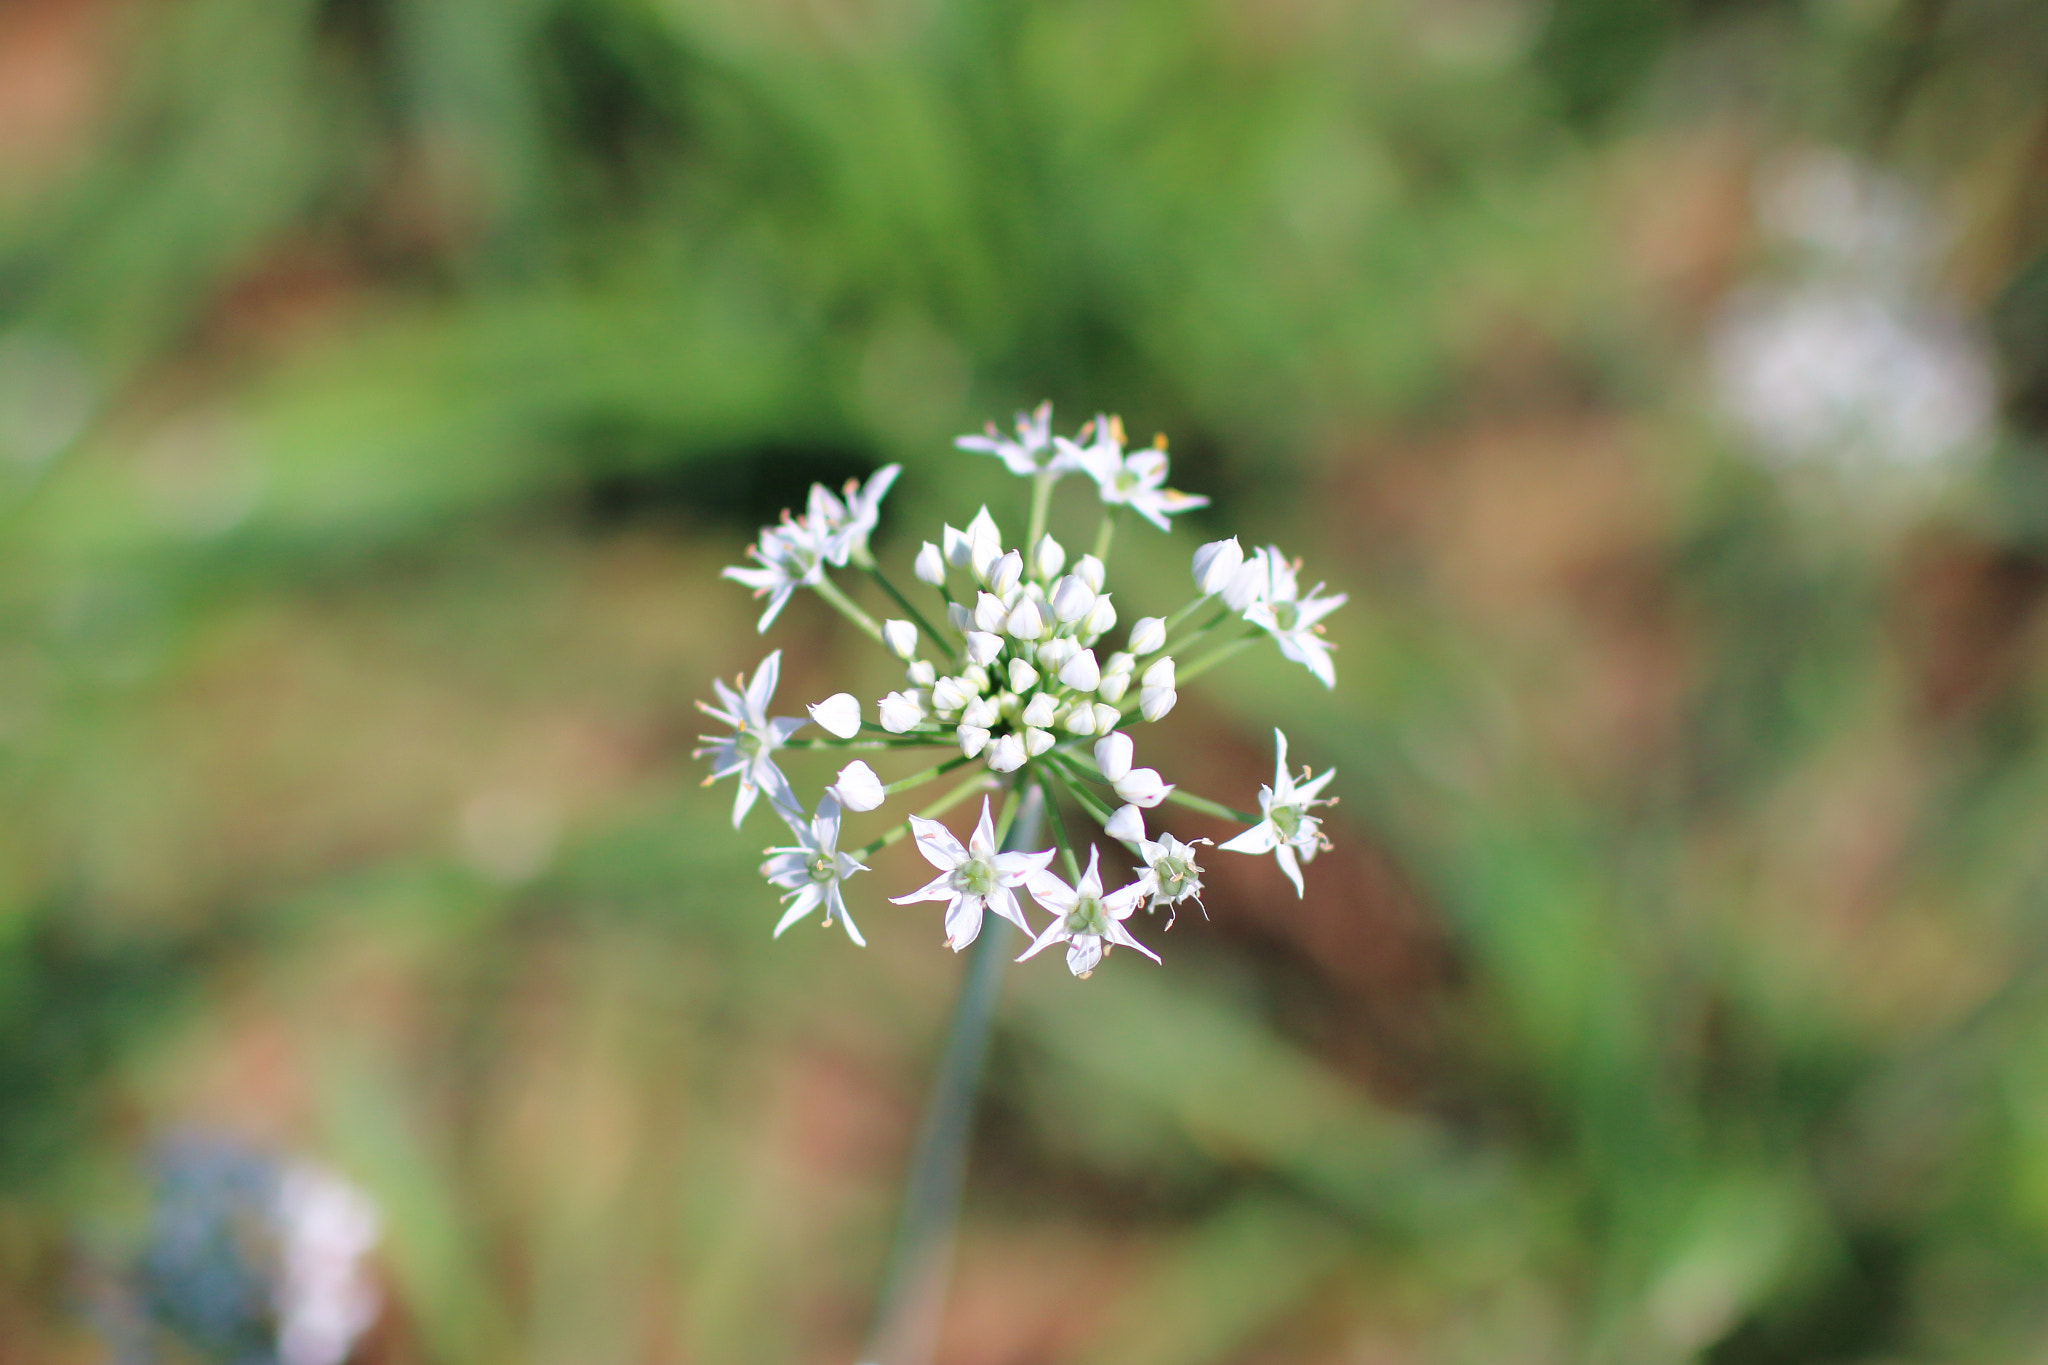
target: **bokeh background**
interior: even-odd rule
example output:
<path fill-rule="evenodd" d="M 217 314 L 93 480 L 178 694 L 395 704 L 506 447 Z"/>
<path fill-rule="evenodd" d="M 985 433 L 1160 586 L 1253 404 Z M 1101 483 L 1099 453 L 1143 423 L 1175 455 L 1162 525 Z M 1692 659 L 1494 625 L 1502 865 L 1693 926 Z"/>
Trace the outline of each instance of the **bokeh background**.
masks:
<path fill-rule="evenodd" d="M 1335 841 L 1297 902 L 1269 861 L 1215 856 L 1208 907 L 1081 984 L 1042 961 L 1007 982 L 940 1359 L 950 1365 L 2025 1361 L 2048 1340 L 2048 7 L 2012 0 L 8 0 L 0 31 L 0 1359 L 310 1365 L 850 1361 L 866 1324 L 913 1128 L 959 973 L 930 912 L 880 903 L 917 873 L 901 847 L 855 890 L 869 949 L 811 930 L 771 943 L 764 809 L 739 833 L 689 756 L 708 684 L 761 658 L 751 602 L 716 572 L 809 483 L 904 462 L 877 544 L 898 570 L 939 523 L 1020 491 L 949 438 L 1049 396 L 1066 431 L 1100 408 L 1172 438 L 1176 483 L 1216 499 L 1171 537 L 1127 527 L 1116 568 L 1125 615 L 1179 604 L 1192 546 L 1218 533 L 1277 543 L 1343 592 L 1336 691 L 1263 653 L 1204 678 L 1169 720 L 1167 776 L 1247 805 L 1283 716 L 1300 758 L 1339 768 Z M 811 597 L 782 618 L 785 707 L 888 672 Z"/>

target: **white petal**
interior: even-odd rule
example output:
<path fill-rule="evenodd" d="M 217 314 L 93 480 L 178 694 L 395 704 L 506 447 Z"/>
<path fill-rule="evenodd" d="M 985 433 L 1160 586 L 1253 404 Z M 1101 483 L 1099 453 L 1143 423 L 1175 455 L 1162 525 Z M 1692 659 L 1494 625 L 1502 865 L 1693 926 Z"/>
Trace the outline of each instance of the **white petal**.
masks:
<path fill-rule="evenodd" d="M 1164 783 L 1155 768 L 1133 768 L 1113 785 L 1114 789 L 1125 802 L 1148 809 L 1158 806 L 1173 789 L 1173 785 Z"/>
<path fill-rule="evenodd" d="M 841 692 L 808 707 L 812 719 L 831 734 L 841 738 L 850 738 L 858 733 L 861 723 L 859 702 L 851 693 Z"/>
<path fill-rule="evenodd" d="M 1277 830 L 1268 822 L 1263 821 L 1218 846 L 1219 851 L 1230 851 L 1256 855 L 1271 852 L 1280 842 Z"/>
<path fill-rule="evenodd" d="M 917 648 L 917 629 L 911 622 L 899 619 L 889 619 L 882 623 L 883 642 L 888 649 L 899 658 L 907 661 L 915 655 Z"/>
<path fill-rule="evenodd" d="M 1092 934 L 1077 935 L 1070 942 L 1066 960 L 1072 974 L 1078 978 L 1086 977 L 1098 966 L 1103 955 L 1102 938 Z"/>
<path fill-rule="evenodd" d="M 1095 743 L 1093 751 L 1096 764 L 1103 777 L 1112 782 L 1120 780 L 1130 772 L 1133 760 L 1134 744 L 1129 735 L 1119 732 L 1106 735 Z"/>
<path fill-rule="evenodd" d="M 857 759 L 841 770 L 836 781 L 829 789 L 845 808 L 858 812 L 870 811 L 882 805 L 885 799 L 883 785 L 869 765 Z"/>
<path fill-rule="evenodd" d="M 780 650 L 776 650 L 764 659 L 745 689 L 746 702 L 750 714 L 749 718 L 760 724 L 765 719 L 766 709 L 776 689 L 779 677 Z"/>
<path fill-rule="evenodd" d="M 968 851 L 942 823 L 927 817 L 912 815 L 909 819 L 915 845 L 920 853 L 933 867 L 949 872 L 968 859 Z"/>
<path fill-rule="evenodd" d="M 983 918 L 983 901 L 979 896 L 958 895 L 954 898 L 945 911 L 944 924 L 947 946 L 958 952 L 973 942 L 981 930 Z"/>
<path fill-rule="evenodd" d="M 1127 804 L 1120 807 L 1105 825 L 1105 833 L 1112 837 L 1128 843 L 1144 841 L 1146 833 L 1142 813 L 1137 805 Z"/>

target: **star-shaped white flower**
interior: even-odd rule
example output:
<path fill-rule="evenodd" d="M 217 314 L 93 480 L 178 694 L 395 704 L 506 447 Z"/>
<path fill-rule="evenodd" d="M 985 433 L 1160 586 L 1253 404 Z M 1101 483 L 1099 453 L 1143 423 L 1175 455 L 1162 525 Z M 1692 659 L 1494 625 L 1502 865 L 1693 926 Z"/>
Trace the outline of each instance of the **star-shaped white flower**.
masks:
<path fill-rule="evenodd" d="M 954 444 L 960 450 L 995 455 L 1014 474 L 1027 477 L 1048 471 L 1039 458 L 1054 449 L 1050 432 L 1052 405 L 1048 400 L 1029 414 L 1019 412 L 1016 416 L 1017 439 L 1011 440 L 1000 435 L 993 422 L 988 423 L 983 434 L 958 437 Z"/>
<path fill-rule="evenodd" d="M 1055 441 L 1060 457 L 1095 480 L 1103 504 L 1127 505 L 1161 530 L 1170 530 L 1169 516 L 1208 505 L 1208 498 L 1163 487 L 1170 460 L 1163 449 L 1147 448 L 1125 456 L 1124 432 L 1119 418 L 1099 415 L 1081 434 L 1084 440 L 1093 432 L 1094 440 L 1085 446 L 1056 437 Z"/>
<path fill-rule="evenodd" d="M 1334 687 L 1334 668 L 1330 658 L 1332 647 L 1323 637 L 1321 620 L 1348 600 L 1346 593 L 1320 597 L 1325 584 L 1319 583 L 1305 595 L 1300 592 L 1298 580 L 1299 561 L 1287 562 L 1276 547 L 1267 547 L 1257 558 L 1262 576 L 1256 599 L 1243 609 L 1243 619 L 1273 635 L 1284 657 L 1302 664 L 1327 687 Z"/>
<path fill-rule="evenodd" d="M 1144 891 L 1137 882 L 1104 896 L 1098 868 L 1099 849 L 1091 847 L 1089 865 L 1073 888 L 1051 871 L 1036 871 L 1025 884 L 1036 903 L 1055 915 L 1054 921 L 1017 960 L 1023 961 L 1056 942 L 1068 942 L 1067 964 L 1076 977 L 1087 978 L 1114 944 L 1128 946 L 1157 962 L 1159 957 L 1129 934 L 1122 924 L 1142 903 Z"/>
<path fill-rule="evenodd" d="M 1137 882 L 1153 909 L 1161 902 L 1171 907 L 1186 899 L 1193 899 L 1206 917 L 1206 908 L 1200 900 L 1202 868 L 1196 863 L 1194 845 L 1212 843 L 1205 837 L 1186 843 L 1165 832 L 1156 841 L 1147 838 L 1141 809 L 1129 804 L 1120 807 L 1105 824 L 1105 832 L 1133 847 L 1144 865 Z M 1171 914 L 1167 927 L 1171 928 L 1175 918 Z"/>
<path fill-rule="evenodd" d="M 742 674 L 738 693 L 716 678 L 712 682 L 723 710 L 698 701 L 700 710 L 735 729 L 733 735 L 699 736 L 706 746 L 693 752 L 693 757 L 712 757 L 713 769 L 704 786 L 735 773 L 740 777 L 732 821 L 737 829 L 760 792 L 765 790 L 778 809 L 801 810 L 791 786 L 771 757 L 808 719 L 788 717 L 769 719 L 765 713 L 778 683 L 780 654 L 778 649 L 762 662 L 750 683 Z"/>
<path fill-rule="evenodd" d="M 770 600 L 756 630 L 764 634 L 799 586 L 814 586 L 823 579 L 828 556 L 827 537 L 811 517 L 792 518 L 785 512 L 782 524 L 763 528 L 757 542 L 747 548 L 747 555 L 756 561 L 756 567 L 726 567 L 720 575 L 749 587 L 756 598 L 767 596 Z"/>
<path fill-rule="evenodd" d="M 879 508 L 882 500 L 901 472 L 900 464 L 890 464 L 874 472 L 864 486 L 852 479 L 845 485 L 843 502 L 819 485 L 814 485 L 811 494 L 811 520 L 818 524 L 826 557 L 834 565 L 844 567 L 851 561 L 866 564 L 869 559 L 868 541 L 879 520 Z"/>
<path fill-rule="evenodd" d="M 1298 896 L 1306 895 L 1299 864 L 1309 862 L 1321 848 L 1329 846 L 1320 832 L 1320 819 L 1307 813 L 1313 808 L 1333 803 L 1318 799 L 1320 791 L 1334 775 L 1334 768 L 1311 780 L 1305 767 L 1299 787 L 1287 768 L 1287 740 L 1276 727 L 1276 774 L 1273 786 L 1261 788 L 1262 821 L 1219 846 L 1220 850 L 1255 854 L 1274 853 L 1281 869 L 1296 887 Z"/>
<path fill-rule="evenodd" d="M 792 847 L 769 848 L 760 872 L 772 884 L 785 888 L 787 909 L 773 931 L 776 937 L 822 904 L 825 908 L 824 923 L 829 926 L 836 916 L 855 945 L 866 946 L 845 905 L 840 884 L 855 872 L 869 870 L 850 854 L 837 850 L 842 811 L 837 800 L 828 793 L 820 802 L 816 815 L 808 820 L 796 811 L 781 811 L 798 843 Z"/>
<path fill-rule="evenodd" d="M 1054 856 L 1052 849 L 1041 853 L 997 852 L 987 798 L 978 822 L 965 847 L 940 822 L 914 815 L 910 819 L 918 852 L 941 873 L 939 877 L 913 893 L 890 899 L 895 904 L 943 900 L 946 943 L 957 952 L 972 943 L 981 931 L 985 908 L 1005 917 L 1029 935 L 1030 930 L 1014 891 L 1034 873 L 1043 870 Z"/>

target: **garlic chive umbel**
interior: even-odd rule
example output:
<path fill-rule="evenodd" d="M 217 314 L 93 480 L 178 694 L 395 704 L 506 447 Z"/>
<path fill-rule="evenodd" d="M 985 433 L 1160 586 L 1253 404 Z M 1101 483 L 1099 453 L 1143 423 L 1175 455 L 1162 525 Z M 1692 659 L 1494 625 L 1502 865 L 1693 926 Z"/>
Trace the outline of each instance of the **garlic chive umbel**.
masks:
<path fill-rule="evenodd" d="M 1122 619 L 1108 566 L 1124 508 L 1162 532 L 1208 499 L 1171 488 L 1165 438 L 1131 451 L 1117 416 L 1095 416 L 1072 439 L 1054 434 L 1049 403 L 1017 416 L 1012 435 L 990 428 L 955 441 L 960 450 L 993 456 L 1029 486 L 1017 510 L 1000 515 L 986 507 L 916 543 L 902 589 L 885 572 L 871 544 L 900 467 L 892 464 L 835 492 L 819 484 L 747 549 L 750 563 L 723 571 L 767 600 L 759 626 L 766 632 L 799 588 L 808 588 L 882 649 L 902 684 L 877 696 L 841 690 L 808 707 L 809 719 L 768 716 L 782 656 L 772 653 L 738 690 L 715 682 L 719 706 L 703 707 L 734 733 L 703 738 L 715 779 L 736 776 L 736 825 L 764 791 L 798 842 L 771 850 L 762 871 L 788 903 L 777 933 L 821 907 L 859 943 L 841 885 L 883 847 L 907 836 L 940 876 L 890 903 L 940 902 L 940 938 L 957 951 L 983 937 L 989 911 L 1035 936 L 1028 955 L 1063 941 L 1075 975 L 1089 975 L 1114 945 L 1140 946 L 1122 925 L 1137 908 L 1199 903 L 1203 880 L 1194 842 L 1144 828 L 1169 803 L 1249 825 L 1220 850 L 1272 854 L 1300 893 L 1300 867 L 1326 844 L 1315 809 L 1331 774 L 1296 782 L 1281 764 L 1254 817 L 1186 791 L 1158 768 L 1139 762 L 1133 729 L 1171 714 L 1182 687 L 1237 652 L 1266 639 L 1329 686 L 1335 669 L 1323 622 L 1345 596 L 1300 588 L 1300 565 L 1271 547 L 1246 553 L 1234 536 L 1193 551 L 1193 598 Z M 1069 852 L 1064 880 L 1048 870 L 1059 849 L 1014 846 L 1010 824 L 1027 791 L 1057 834 L 1061 807 L 1097 822 L 1129 855 L 1136 879 L 1105 895 L 1093 843 L 1085 873 Z M 1057 485 L 1073 474 L 1089 493 L 1074 509 L 1100 516 L 1086 553 L 1073 554 L 1050 531 Z M 778 764 L 805 750 L 850 750 L 809 811 Z M 963 843 L 938 817 L 979 794 L 981 816 Z M 951 785 L 915 813 L 890 807 L 892 798 L 950 777 Z M 860 846 L 841 851 L 842 820 L 875 816 L 878 828 Z M 1034 932 L 1019 887 L 1055 919 Z M 815 720 L 812 738 L 793 736 Z"/>

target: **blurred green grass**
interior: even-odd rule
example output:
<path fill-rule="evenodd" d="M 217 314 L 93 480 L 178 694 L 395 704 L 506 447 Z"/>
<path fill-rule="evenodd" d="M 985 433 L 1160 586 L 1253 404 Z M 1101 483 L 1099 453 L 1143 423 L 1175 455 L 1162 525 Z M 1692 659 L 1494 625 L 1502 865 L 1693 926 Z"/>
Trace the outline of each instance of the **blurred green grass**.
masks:
<path fill-rule="evenodd" d="M 1216 861 L 1210 919 L 1182 917 L 1158 972 L 1119 960 L 1087 984 L 1020 971 L 1004 1006 L 946 1361 L 2001 1361 L 2033 1358 L 2048 1327 L 2048 1093 L 2043 1018 L 2040 469 L 2048 22 L 2019 0 L 1713 5 L 1658 2 L 727 4 L 706 0 L 55 0 L 1 18 L 0 219 L 0 1335 L 27 1361 L 97 1358 L 72 1285 L 80 1257 L 117 1256 L 141 1153 L 168 1128 L 213 1128 L 332 1161 L 380 1202 L 390 1307 L 366 1361 L 847 1359 L 877 1282 L 899 1171 L 956 972 L 925 920 L 859 907 L 873 949 L 801 932 L 775 944 L 754 851 L 690 760 L 695 696 L 759 658 L 746 599 L 714 574 L 806 482 L 906 462 L 878 543 L 886 558 L 1013 489 L 949 438 L 1049 394 L 1068 428 L 1099 407 L 1172 437 L 1178 483 L 1217 498 L 1191 531 L 1119 542 L 1132 603 L 1175 601 L 1187 551 L 1208 532 L 1275 540 L 1346 592 L 1335 693 L 1266 658 L 1209 678 L 1168 723 L 1181 777 L 1208 792 L 1254 791 L 1272 718 L 1339 780 L 1343 816 L 1300 904 L 1267 868 Z M 1910 178 L 1955 222 L 1944 278 L 2003 343 L 2006 437 L 1994 462 L 1902 511 L 1852 477 L 1816 497 L 1763 471 L 1709 410 L 1699 357 L 1706 317 L 1762 261 L 1748 185 L 1775 152 L 1831 143 Z M 837 622 L 800 599 L 786 617 L 787 697 L 857 667 Z"/>

